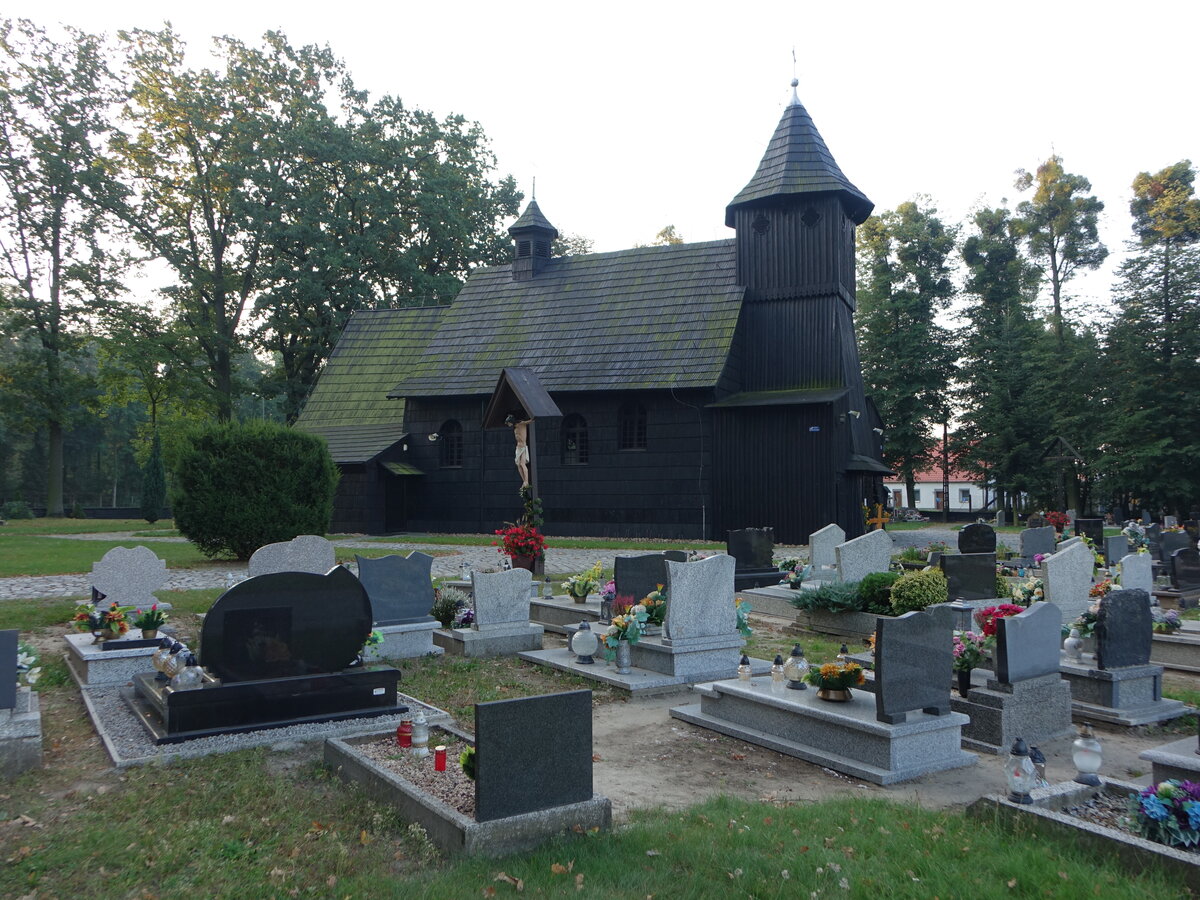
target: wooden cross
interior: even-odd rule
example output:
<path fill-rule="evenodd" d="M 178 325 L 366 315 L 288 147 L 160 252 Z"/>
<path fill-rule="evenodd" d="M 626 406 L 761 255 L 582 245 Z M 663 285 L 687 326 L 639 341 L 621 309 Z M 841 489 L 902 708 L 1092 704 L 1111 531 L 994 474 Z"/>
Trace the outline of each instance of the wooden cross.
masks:
<path fill-rule="evenodd" d="M 885 524 L 889 521 L 889 517 L 883 513 L 883 504 L 877 503 L 874 506 L 874 516 L 867 519 L 867 524 L 875 526 L 874 530 L 885 530 Z"/>

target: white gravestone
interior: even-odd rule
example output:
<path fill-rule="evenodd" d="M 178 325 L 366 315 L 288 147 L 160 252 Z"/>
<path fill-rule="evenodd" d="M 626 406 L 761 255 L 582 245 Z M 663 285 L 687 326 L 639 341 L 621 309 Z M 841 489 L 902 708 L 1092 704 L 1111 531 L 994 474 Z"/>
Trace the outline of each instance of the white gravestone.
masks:
<path fill-rule="evenodd" d="M 1054 603 L 1062 610 L 1064 622 L 1070 622 L 1086 611 L 1092 601 L 1088 595 L 1093 583 L 1094 554 L 1084 543 L 1075 543 L 1048 557 L 1044 562 L 1045 599 Z"/>
<path fill-rule="evenodd" d="M 845 542 L 845 531 L 836 524 L 830 524 L 815 532 L 810 537 L 811 563 L 813 567 L 815 576 L 822 568 L 833 567 L 837 564 L 836 547 Z"/>
<path fill-rule="evenodd" d="M 1153 596 L 1153 562 L 1149 553 L 1133 553 L 1125 556 L 1120 560 L 1121 573 L 1119 581 L 1121 589 L 1138 589 L 1146 591 L 1148 595 Z"/>
<path fill-rule="evenodd" d="M 889 571 L 893 544 L 891 537 L 884 530 L 875 530 L 839 545 L 836 549 L 838 575 L 841 581 L 846 582 L 859 581 L 868 574 Z"/>
<path fill-rule="evenodd" d="M 91 584 L 106 596 L 106 602 L 115 602 L 119 605 L 145 609 L 158 602 L 153 592 L 161 588 L 167 578 L 166 563 L 145 546 L 138 546 L 134 548 L 117 547 L 109 551 L 92 567 Z"/>

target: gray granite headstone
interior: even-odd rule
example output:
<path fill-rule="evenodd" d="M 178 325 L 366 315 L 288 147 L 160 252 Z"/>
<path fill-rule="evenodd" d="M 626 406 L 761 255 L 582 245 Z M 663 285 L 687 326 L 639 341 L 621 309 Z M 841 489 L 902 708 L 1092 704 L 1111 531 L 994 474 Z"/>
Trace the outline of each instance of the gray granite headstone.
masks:
<path fill-rule="evenodd" d="M 1062 614 L 1055 604 L 1048 602 L 1036 602 L 1019 615 L 997 619 L 997 646 L 995 660 L 995 673 L 998 681 L 1008 684 L 1058 672 L 1061 659 L 1061 638 Z"/>
<path fill-rule="evenodd" d="M 1128 537 L 1123 534 L 1105 537 L 1104 542 L 1104 553 L 1106 562 L 1111 566 L 1116 564 L 1131 552 L 1132 548 Z"/>
<path fill-rule="evenodd" d="M 1006 516 L 1004 510 L 1001 509 L 996 511 L 995 522 L 995 528 L 1006 527 Z"/>
<path fill-rule="evenodd" d="M 1104 524 L 1102 519 L 1095 518 L 1085 519 L 1081 518 L 1076 520 L 1074 524 L 1075 535 L 1085 536 L 1091 541 L 1093 546 L 1097 549 L 1103 548 L 1104 534 Z"/>
<path fill-rule="evenodd" d="M 1130 553 L 1120 560 L 1121 571 L 1119 580 L 1121 588 L 1143 590 L 1149 595 L 1153 590 L 1153 561 L 1148 553 Z"/>
<path fill-rule="evenodd" d="M 1045 518 L 1041 514 L 1035 513 L 1029 516 L 1026 521 L 1026 529 L 1035 529 L 1045 527 L 1047 524 Z"/>
<path fill-rule="evenodd" d="M 1152 523 L 1146 526 L 1145 531 L 1149 552 L 1153 558 L 1164 561 L 1161 546 L 1162 530 L 1160 526 Z"/>
<path fill-rule="evenodd" d="M 1152 518 L 1149 512 L 1145 510 L 1142 510 L 1141 515 L 1141 520 L 1143 525 L 1148 526 L 1153 522 Z"/>
<path fill-rule="evenodd" d="M 996 553 L 980 553 L 943 554 L 940 559 L 940 567 L 947 580 L 949 600 L 976 600 L 996 598 Z"/>
<path fill-rule="evenodd" d="M 1035 528 L 1025 528 L 1020 535 L 1021 557 L 1032 560 L 1036 554 L 1049 555 L 1055 552 L 1057 533 L 1053 526 L 1044 526 Z"/>
<path fill-rule="evenodd" d="M 437 621 L 429 614 L 435 599 L 431 576 L 433 556 L 417 551 L 406 557 L 391 555 L 380 558 L 369 558 L 356 555 L 359 579 L 369 594 L 375 623 L 379 625 L 413 624 Z"/>
<path fill-rule="evenodd" d="M 962 528 L 958 535 L 958 549 L 961 554 L 995 553 L 997 548 L 997 541 L 995 529 L 986 523 L 972 523 Z"/>
<path fill-rule="evenodd" d="M 1165 515 L 1163 519 L 1163 527 L 1166 528 L 1178 526 L 1178 517 L 1171 515 Z"/>
<path fill-rule="evenodd" d="M 894 546 L 891 536 L 885 530 L 875 530 L 839 545 L 836 549 L 837 566 L 839 579 L 845 582 L 859 581 L 868 574 L 888 571 Z"/>
<path fill-rule="evenodd" d="M 1097 667 L 1102 670 L 1149 664 L 1152 644 L 1152 619 L 1149 594 L 1140 590 L 1114 590 L 1101 599 L 1095 633 Z"/>
<path fill-rule="evenodd" d="M 16 702 L 17 674 L 18 630 L 0 630 L 0 710 L 10 710 L 15 708 Z"/>
<path fill-rule="evenodd" d="M 472 573 L 475 617 L 472 629 L 484 631 L 490 626 L 507 625 L 514 623 L 529 623 L 531 572 L 523 567 L 495 573 L 484 573 L 476 571 Z"/>
<path fill-rule="evenodd" d="M 1091 603 L 1089 593 L 1093 582 L 1094 556 L 1087 546 L 1079 542 L 1048 557 L 1044 563 L 1045 575 L 1044 579 L 1046 600 L 1053 602 L 1061 609 L 1064 620 L 1071 621 L 1083 613 Z"/>
<path fill-rule="evenodd" d="M 336 563 L 333 544 L 323 537 L 312 535 L 301 535 L 290 541 L 268 544 L 255 551 L 248 563 L 248 577 L 279 572 L 308 572 L 314 574 L 326 574 Z"/>
<path fill-rule="evenodd" d="M 92 567 L 91 584 L 106 596 L 108 602 L 115 602 L 119 605 L 145 609 L 158 602 L 153 592 L 161 588 L 167 578 L 166 562 L 144 545 L 131 548 L 117 547 L 110 550 Z"/>
<path fill-rule="evenodd" d="M 614 579 L 617 596 L 629 596 L 638 602 L 654 591 L 658 585 L 667 585 L 666 560 L 670 559 L 680 562 L 685 562 L 687 557 L 684 551 L 668 551 L 661 553 L 653 553 L 634 556 L 616 556 L 614 563 Z"/>
<path fill-rule="evenodd" d="M 668 601 L 664 623 L 664 638 L 676 642 L 715 637 L 726 637 L 736 632 L 736 614 L 734 604 L 734 584 L 735 562 L 732 556 L 719 554 L 705 559 L 687 563 L 667 561 L 668 584 Z"/>
<path fill-rule="evenodd" d="M 773 564 L 774 538 L 773 528 L 748 528 L 729 531 L 727 535 L 727 552 L 735 560 L 737 570 L 759 570 L 775 568 Z"/>
<path fill-rule="evenodd" d="M 1081 536 L 1073 536 L 1068 538 L 1067 538 L 1057 544 L 1055 552 L 1059 552 L 1075 545 L 1085 545 Z"/>
<path fill-rule="evenodd" d="M 1169 561 L 1177 550 L 1194 548 L 1195 544 L 1186 532 L 1164 532 L 1160 537 L 1161 557 L 1164 562 Z"/>
<path fill-rule="evenodd" d="M 953 648 L 952 637 L 954 613 L 944 606 L 926 611 L 911 612 L 897 618 L 880 617 L 877 621 L 875 660 L 875 687 L 877 720 L 891 724 L 905 723 L 908 711 L 918 710 L 940 715 L 950 713 L 949 687 L 953 668 Z"/>
<path fill-rule="evenodd" d="M 1171 572 L 1172 586 L 1178 591 L 1192 591 L 1200 589 L 1200 551 L 1189 547 L 1177 550 L 1171 555 Z"/>
<path fill-rule="evenodd" d="M 475 781 L 476 821 L 481 822 L 592 800 L 593 793 L 592 696 L 590 689 L 571 692 L 475 704 L 476 777 Z"/>
<path fill-rule="evenodd" d="M 830 524 L 812 533 L 809 540 L 811 555 L 811 561 L 816 575 L 822 567 L 833 567 L 837 564 L 836 547 L 846 541 L 845 532 L 839 525 Z"/>

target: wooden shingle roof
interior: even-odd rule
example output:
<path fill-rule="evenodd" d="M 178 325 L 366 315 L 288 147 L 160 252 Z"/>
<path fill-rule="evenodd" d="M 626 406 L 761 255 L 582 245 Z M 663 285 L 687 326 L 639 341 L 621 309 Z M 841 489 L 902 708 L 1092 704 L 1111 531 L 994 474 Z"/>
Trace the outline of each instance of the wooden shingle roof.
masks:
<path fill-rule="evenodd" d="M 726 208 L 726 225 L 734 226 L 734 211 L 736 207 L 772 201 L 790 195 L 835 192 L 842 194 L 848 215 L 857 224 L 861 224 L 871 213 L 874 205 L 841 171 L 804 106 L 795 98 L 785 110 L 754 176 Z"/>
<path fill-rule="evenodd" d="M 726 363 L 744 291 L 737 284 L 733 240 L 652 247 L 552 259 L 533 280 L 515 282 L 509 265 L 476 270 L 453 303 L 443 311 L 436 330 L 405 377 L 395 380 L 388 397 L 415 397 L 491 394 L 502 367 L 529 367 L 549 392 L 715 386 Z"/>
<path fill-rule="evenodd" d="M 387 400 L 388 391 L 409 373 L 422 348 L 434 333 L 446 307 L 416 308 L 356 311 L 350 318 L 296 424 L 296 428 L 325 436 L 336 462 L 361 462 L 372 458 L 402 438 L 403 401 Z"/>

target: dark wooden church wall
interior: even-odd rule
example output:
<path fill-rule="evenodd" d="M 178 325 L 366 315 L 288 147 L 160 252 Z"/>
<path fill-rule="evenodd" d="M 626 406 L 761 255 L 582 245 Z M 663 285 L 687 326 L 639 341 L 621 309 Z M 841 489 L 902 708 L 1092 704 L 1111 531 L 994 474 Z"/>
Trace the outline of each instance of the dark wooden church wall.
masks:
<path fill-rule="evenodd" d="M 494 465 L 494 461 L 481 455 L 484 434 L 481 428 L 483 401 L 477 397 L 434 402 L 409 400 L 406 405 L 405 427 L 409 435 L 408 461 L 425 474 L 411 479 L 414 483 L 407 494 L 409 530 L 421 532 L 478 532 L 481 526 L 480 511 L 481 485 L 488 465 Z M 462 427 L 463 450 L 461 466 L 444 467 L 441 462 L 443 431 L 447 420 L 456 420 Z M 435 432 L 441 439 L 435 442 L 428 439 Z"/>
<path fill-rule="evenodd" d="M 812 293 L 837 294 L 840 290 L 852 292 L 855 281 L 854 258 L 854 225 L 844 214 L 841 202 L 835 195 L 814 196 L 802 203 L 789 202 L 786 206 L 742 208 L 735 211 L 738 254 L 738 282 L 748 286 L 746 300 L 790 298 Z M 852 305 L 852 295 L 845 298 Z"/>
<path fill-rule="evenodd" d="M 379 533 L 383 523 L 382 494 L 378 480 L 377 467 L 372 463 L 365 464 L 344 464 L 339 466 L 340 476 L 335 495 L 330 528 L 331 533 Z"/>
<path fill-rule="evenodd" d="M 714 486 L 716 538 L 720 539 L 728 529 L 772 526 L 780 543 L 807 543 L 810 533 L 836 520 L 845 528 L 849 486 L 838 472 L 848 452 L 848 427 L 829 404 L 721 409 L 714 416 L 714 462 L 718 473 Z"/>

